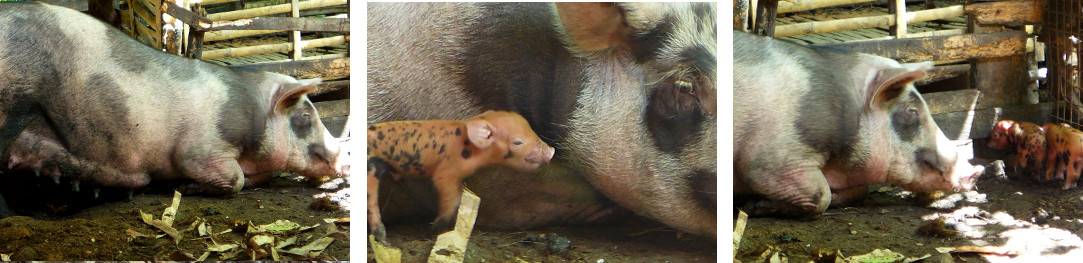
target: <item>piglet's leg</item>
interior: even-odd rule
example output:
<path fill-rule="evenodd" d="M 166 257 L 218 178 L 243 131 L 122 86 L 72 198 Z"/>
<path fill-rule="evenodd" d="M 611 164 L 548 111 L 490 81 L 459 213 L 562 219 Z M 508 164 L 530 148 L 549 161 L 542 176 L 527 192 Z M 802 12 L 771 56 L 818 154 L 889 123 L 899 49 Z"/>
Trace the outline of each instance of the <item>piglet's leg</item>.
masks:
<path fill-rule="evenodd" d="M 376 175 L 376 170 L 372 168 L 368 169 L 367 198 L 367 212 L 369 228 L 370 233 L 374 235 L 376 241 L 386 243 L 386 229 L 383 223 L 382 224 L 378 203 L 378 192 L 379 181 Z"/>
<path fill-rule="evenodd" d="M 106 187 L 115 187 L 132 189 L 142 187 L 148 184 L 150 179 L 146 173 L 128 173 L 122 172 L 110 166 L 101 165 L 96 162 L 75 156 L 54 139 L 45 137 L 32 133 L 23 133 L 13 144 L 5 162 L 8 169 L 31 170 L 40 175 L 50 176 L 59 184 L 61 177 L 72 180 L 73 190 L 79 191 L 79 182 L 89 180 Z"/>
<path fill-rule="evenodd" d="M 450 176 L 446 173 L 436 172 L 433 177 L 433 182 L 439 196 L 438 215 L 433 225 L 433 229 L 434 234 L 440 234 L 452 229 L 454 224 L 463 189 L 462 185 L 461 178 L 456 176 Z"/>

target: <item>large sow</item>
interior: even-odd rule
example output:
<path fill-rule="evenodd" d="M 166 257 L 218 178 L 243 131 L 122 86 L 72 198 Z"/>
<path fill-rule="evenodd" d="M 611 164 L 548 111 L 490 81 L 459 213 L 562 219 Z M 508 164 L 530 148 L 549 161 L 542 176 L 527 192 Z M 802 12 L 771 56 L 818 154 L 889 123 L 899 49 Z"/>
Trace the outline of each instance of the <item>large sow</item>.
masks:
<path fill-rule="evenodd" d="M 775 39 L 734 31 L 734 186 L 736 195 L 762 197 L 745 205 L 750 214 L 804 216 L 821 213 L 830 205 L 839 205 L 864 195 L 868 185 L 887 182 L 915 191 L 948 190 L 970 190 L 983 169 L 959 157 L 956 145 L 945 136 L 931 117 L 927 104 L 911 83 L 925 76 L 925 71 L 933 67 L 931 62 L 901 64 L 893 60 L 872 55 L 811 48 Z"/>
<path fill-rule="evenodd" d="M 0 154 L 4 158 L 0 169 L 30 170 L 40 175 L 68 179 L 78 191 L 80 181 L 94 187 L 139 188 L 156 179 L 194 179 L 191 191 L 218 194 L 229 194 L 239 191 L 248 179 L 264 177 L 277 170 L 292 170 L 308 176 L 340 175 L 347 164 L 339 143 L 325 128 L 307 95 L 320 80 L 298 80 L 285 75 L 232 69 L 155 50 L 138 42 L 106 24 L 74 10 L 45 4 L 16 2 L 0 4 Z"/>
<path fill-rule="evenodd" d="M 512 229 L 558 223 L 594 222 L 629 210 L 659 221 L 684 232 L 714 238 L 716 234 L 716 29 L 715 3 L 374 3 L 368 5 L 368 122 L 426 119 L 464 119 L 491 109 L 519 112 L 547 144 L 557 148 L 553 161 L 536 172 L 520 172 L 506 168 L 486 168 L 466 180 L 466 185 L 482 198 L 478 225 Z M 397 217 L 432 218 L 437 207 L 431 184 L 417 180 L 383 181 L 380 190 L 391 204 L 380 204 L 386 223 Z M 393 195 L 418 195 L 410 198 L 398 198 Z"/>

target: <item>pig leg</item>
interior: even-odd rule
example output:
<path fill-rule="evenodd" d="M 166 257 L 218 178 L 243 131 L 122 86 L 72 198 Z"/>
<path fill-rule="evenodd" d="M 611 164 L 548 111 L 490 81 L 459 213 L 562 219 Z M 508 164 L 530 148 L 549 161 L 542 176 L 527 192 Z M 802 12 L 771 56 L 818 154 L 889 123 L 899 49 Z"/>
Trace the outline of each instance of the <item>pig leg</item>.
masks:
<path fill-rule="evenodd" d="M 115 187 L 132 189 L 143 187 L 149 183 L 151 177 L 144 173 L 125 173 L 111 167 L 102 165 L 73 155 L 54 139 L 27 132 L 20 135 L 19 139 L 15 142 L 10 153 L 8 165 L 9 169 L 31 169 L 40 175 L 42 173 L 53 177 L 58 183 L 61 175 L 74 180 L 72 185 L 78 185 L 78 180 L 90 180 L 107 187 Z"/>
<path fill-rule="evenodd" d="M 826 210 L 832 201 L 832 194 L 828 182 L 820 169 L 815 164 L 797 165 L 792 165 L 775 169 L 761 167 L 752 170 L 753 175 L 744 178 L 762 177 L 766 175 L 774 175 L 773 180 L 750 180 L 746 181 L 750 188 L 763 195 L 768 199 L 750 204 L 746 207 L 746 211 L 751 216 L 772 215 L 795 216 L 799 217 L 819 214 Z"/>
<path fill-rule="evenodd" d="M 457 215 L 457 212 L 461 197 L 463 188 L 462 183 L 462 179 L 457 176 L 449 175 L 449 173 L 444 172 L 434 174 L 433 179 L 434 186 L 437 191 L 439 200 L 437 217 L 433 224 L 432 231 L 436 234 L 440 234 L 452 229 Z"/>
<path fill-rule="evenodd" d="M 245 183 L 245 178 L 242 169 L 235 156 L 231 157 L 217 151 L 195 148 L 185 151 L 176 157 L 181 170 L 185 177 L 194 179 L 196 183 L 185 190 L 191 193 L 222 194 L 230 194 L 239 192 Z"/>
<path fill-rule="evenodd" d="M 380 213 L 378 203 L 378 192 L 379 181 L 376 175 L 377 171 L 370 168 L 368 172 L 367 202 L 368 216 L 369 231 L 375 236 L 375 240 L 379 242 L 386 243 L 386 229 L 380 218 Z"/>

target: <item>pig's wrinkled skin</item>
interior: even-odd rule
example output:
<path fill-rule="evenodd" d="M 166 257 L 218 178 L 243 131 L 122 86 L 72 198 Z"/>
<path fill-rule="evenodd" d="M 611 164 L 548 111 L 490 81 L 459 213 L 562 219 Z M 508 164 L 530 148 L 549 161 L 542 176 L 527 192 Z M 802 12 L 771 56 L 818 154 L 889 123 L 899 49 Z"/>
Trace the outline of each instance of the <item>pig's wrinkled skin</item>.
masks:
<path fill-rule="evenodd" d="M 463 119 L 490 109 L 515 111 L 523 115 L 543 140 L 557 148 L 553 161 L 536 172 L 520 172 L 505 168 L 484 168 L 466 180 L 466 186 L 482 198 L 477 225 L 490 228 L 517 229 L 564 223 L 596 222 L 622 213 L 618 206 L 659 221 L 684 232 L 714 238 L 716 234 L 716 133 L 715 86 L 716 12 L 714 3 L 620 3 L 369 3 L 368 8 L 368 122 L 421 119 Z M 429 195 L 415 198 L 390 197 L 390 204 L 381 207 L 386 223 L 397 217 L 427 218 L 435 211 L 431 186 L 419 180 L 383 181 L 380 195 Z"/>
<path fill-rule="evenodd" d="M 901 64 L 893 60 L 866 54 L 842 53 L 830 50 L 814 49 L 783 41 L 734 31 L 734 188 L 736 196 L 755 196 L 762 199 L 747 203 L 745 207 L 750 215 L 808 216 L 821 213 L 831 205 L 840 205 L 864 195 L 868 185 L 887 182 L 915 191 L 952 190 L 970 190 L 983 169 L 959 157 L 956 145 L 947 138 L 932 119 L 925 102 L 911 82 L 923 77 L 933 63 Z"/>
<path fill-rule="evenodd" d="M 0 3 L 0 144 L 3 169 L 30 170 L 43 175 L 71 180 L 77 191 L 80 181 L 95 187 L 138 188 L 158 179 L 194 179 L 191 191 L 212 194 L 229 194 L 240 191 L 247 177 L 264 178 L 275 170 L 291 170 L 307 176 L 338 176 L 347 164 L 338 142 L 324 127 L 315 108 L 306 95 L 320 80 L 298 80 L 285 75 L 232 69 L 161 52 L 142 44 L 94 18 L 67 8 L 35 3 Z"/>
<path fill-rule="evenodd" d="M 440 234 L 452 228 L 463 190 L 462 180 L 481 167 L 502 165 L 526 172 L 534 171 L 551 160 L 555 151 L 538 137 L 523 117 L 513 112 L 501 111 L 488 111 L 464 121 L 448 120 L 402 121 L 369 124 L 368 129 L 368 212 L 369 232 L 374 234 L 377 241 L 386 242 L 386 230 L 380 219 L 377 194 L 378 180 L 389 176 L 397 181 L 402 176 L 423 176 L 430 177 L 439 195 L 439 211 L 433 226 L 434 233 Z"/>

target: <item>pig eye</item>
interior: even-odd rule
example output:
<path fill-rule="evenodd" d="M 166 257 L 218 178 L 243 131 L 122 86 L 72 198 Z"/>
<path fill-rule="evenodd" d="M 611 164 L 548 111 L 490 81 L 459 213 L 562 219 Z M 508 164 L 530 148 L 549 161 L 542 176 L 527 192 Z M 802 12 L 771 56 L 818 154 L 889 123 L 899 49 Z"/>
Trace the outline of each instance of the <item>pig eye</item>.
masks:
<path fill-rule="evenodd" d="M 678 88 L 680 92 L 690 94 L 694 94 L 694 90 L 693 85 L 690 81 L 679 80 L 674 82 L 674 83 Z"/>
<path fill-rule="evenodd" d="M 524 143 L 520 140 L 514 140 L 512 143 L 517 146 L 521 145 Z"/>

